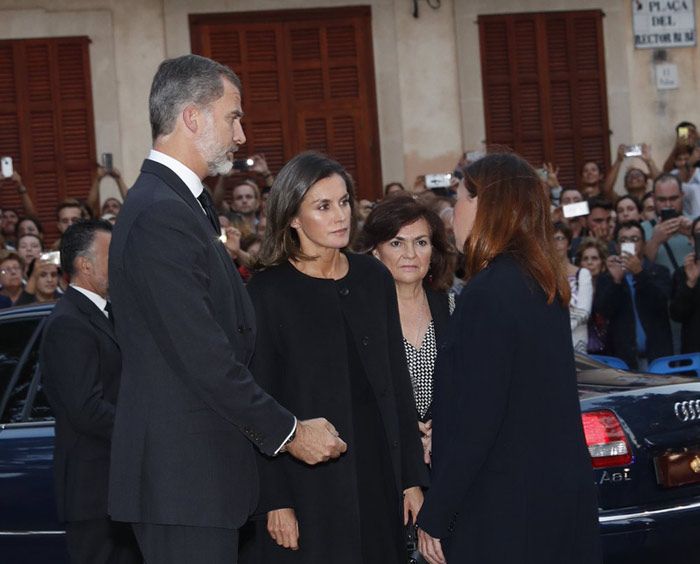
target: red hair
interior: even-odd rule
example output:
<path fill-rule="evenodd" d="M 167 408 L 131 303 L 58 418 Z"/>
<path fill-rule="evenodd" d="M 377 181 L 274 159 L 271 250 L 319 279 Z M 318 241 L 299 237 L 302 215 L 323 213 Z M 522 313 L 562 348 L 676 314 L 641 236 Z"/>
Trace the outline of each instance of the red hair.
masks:
<path fill-rule="evenodd" d="M 472 196 L 479 196 L 474 226 L 464 245 L 467 276 L 472 277 L 487 266 L 498 255 L 507 253 L 514 257 L 542 288 L 550 304 L 557 298 L 563 306 L 568 306 L 570 298 L 570 289 L 564 268 L 554 250 L 549 197 L 537 173 L 524 159 L 513 153 L 493 153 L 471 164 L 465 171 L 465 187 Z"/>

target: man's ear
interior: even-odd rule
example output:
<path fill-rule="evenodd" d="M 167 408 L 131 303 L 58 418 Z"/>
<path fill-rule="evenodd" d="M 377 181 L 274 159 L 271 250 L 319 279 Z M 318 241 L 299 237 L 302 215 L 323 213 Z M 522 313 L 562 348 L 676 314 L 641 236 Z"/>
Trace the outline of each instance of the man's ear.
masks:
<path fill-rule="evenodd" d="M 194 104 L 188 104 L 182 111 L 182 117 L 186 127 L 190 132 L 195 133 L 198 131 L 199 120 L 201 119 L 201 113 L 198 109 Z"/>

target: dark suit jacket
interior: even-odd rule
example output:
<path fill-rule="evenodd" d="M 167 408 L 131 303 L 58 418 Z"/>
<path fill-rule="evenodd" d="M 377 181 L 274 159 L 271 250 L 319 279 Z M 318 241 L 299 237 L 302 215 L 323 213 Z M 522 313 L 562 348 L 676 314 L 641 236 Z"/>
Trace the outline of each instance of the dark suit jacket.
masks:
<path fill-rule="evenodd" d="M 656 358 L 673 354 L 672 340 L 668 310 L 668 304 L 671 288 L 671 279 L 668 269 L 664 266 L 651 263 L 645 259 L 642 272 L 634 277 L 636 306 L 646 337 L 646 356 L 650 361 Z M 624 279 L 620 284 L 615 284 L 610 274 L 606 272 L 599 275 L 596 285 L 593 308 L 609 320 L 608 339 L 608 349 L 611 355 L 621 358 L 632 368 L 637 368 L 636 324 L 629 285 Z"/>
<path fill-rule="evenodd" d="M 127 198 L 114 231 L 110 249 L 110 293 L 123 360 L 122 382 L 115 423 L 110 474 L 109 507 L 112 517 L 121 521 L 233 528 L 240 526 L 257 503 L 258 483 L 253 444 L 266 454 L 273 454 L 291 432 L 294 417 L 257 385 L 247 366 L 253 351 L 255 336 L 254 311 L 237 272 L 206 215 L 186 185 L 168 167 L 146 159 L 140 175 Z"/>
<path fill-rule="evenodd" d="M 447 562 L 561 564 L 593 564 L 600 561 L 596 495 L 591 464 L 582 429 L 568 311 L 557 301 L 549 305 L 541 288 L 510 255 L 501 255 L 469 282 L 460 295 L 452 317 L 445 347 L 438 353 L 433 404 L 433 463 L 430 488 L 418 519 L 419 525 L 434 537 L 445 540 Z"/>
<path fill-rule="evenodd" d="M 675 321 L 682 323 L 681 334 L 681 353 L 689 353 L 700 352 L 700 284 L 696 284 L 692 289 L 687 286 L 687 277 L 683 268 L 678 268 L 674 274 L 673 279 L 673 291 L 669 309 L 671 318 Z"/>
<path fill-rule="evenodd" d="M 64 521 L 75 521 L 107 517 L 107 493 L 111 435 L 118 392 L 121 366 L 121 355 L 111 323 L 92 301 L 70 286 L 62 300 L 57 303 L 47 323 L 44 333 L 40 356 L 43 386 L 56 416 L 56 430 L 54 463 L 55 485 L 59 518 Z"/>

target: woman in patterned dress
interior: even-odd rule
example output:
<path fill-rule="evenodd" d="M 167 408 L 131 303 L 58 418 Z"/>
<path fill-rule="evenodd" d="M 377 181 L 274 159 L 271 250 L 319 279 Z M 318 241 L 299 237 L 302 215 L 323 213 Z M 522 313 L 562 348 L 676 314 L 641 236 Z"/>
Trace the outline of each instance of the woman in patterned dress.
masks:
<path fill-rule="evenodd" d="M 434 361 L 446 331 L 446 325 L 454 305 L 454 295 L 447 292 L 453 281 L 456 254 L 449 240 L 443 223 L 437 214 L 408 195 L 397 195 L 384 200 L 373 209 L 366 221 L 356 246 L 361 251 L 370 252 L 390 270 L 396 286 L 404 345 L 416 403 L 417 414 L 423 442 L 425 463 L 430 464 L 432 426 L 430 407 L 432 399 Z"/>

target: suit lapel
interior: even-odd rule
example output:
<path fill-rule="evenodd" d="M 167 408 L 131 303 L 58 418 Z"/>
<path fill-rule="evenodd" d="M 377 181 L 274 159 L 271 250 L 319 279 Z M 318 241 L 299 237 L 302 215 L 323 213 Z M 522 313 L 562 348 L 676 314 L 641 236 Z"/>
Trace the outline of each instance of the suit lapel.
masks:
<path fill-rule="evenodd" d="M 95 328 L 101 331 L 117 344 L 118 344 L 114 330 L 112 325 L 104 313 L 89 299 L 81 293 L 72 287 L 69 287 L 63 299 L 67 299 L 77 307 L 88 319 Z"/>
<path fill-rule="evenodd" d="M 213 228 L 208 216 L 203 210 L 200 204 L 187 186 L 177 174 L 169 168 L 157 162 L 147 159 L 142 164 L 141 172 L 156 175 L 167 185 L 190 207 L 197 218 L 198 222 L 203 226 L 207 233 L 211 233 Z"/>

